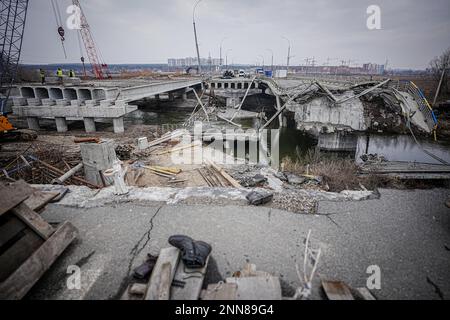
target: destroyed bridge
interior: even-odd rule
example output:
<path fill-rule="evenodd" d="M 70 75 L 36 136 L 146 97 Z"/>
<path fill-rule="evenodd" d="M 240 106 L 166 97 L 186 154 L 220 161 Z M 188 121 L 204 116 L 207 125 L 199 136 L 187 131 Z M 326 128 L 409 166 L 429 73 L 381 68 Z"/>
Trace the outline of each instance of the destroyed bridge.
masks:
<path fill-rule="evenodd" d="M 283 126 L 282 112 L 286 110 L 293 112 L 299 129 L 332 132 L 339 130 L 366 131 L 368 126 L 364 113 L 364 108 L 360 100 L 361 96 L 382 98 L 385 105 L 400 109 L 408 124 L 412 124 L 421 131 L 432 134 L 437 128 L 437 120 L 429 104 L 419 88 L 413 82 L 400 82 L 387 79 L 380 82 L 370 81 L 355 83 L 334 79 L 297 78 L 293 79 L 273 79 L 261 76 L 255 76 L 251 78 L 189 78 L 166 81 L 144 80 L 139 79 L 98 81 L 81 81 L 76 78 L 65 78 L 62 85 L 55 79 L 44 85 L 33 83 L 17 85 L 13 91 L 13 111 L 15 115 L 26 118 L 30 129 L 38 130 L 40 118 L 54 118 L 58 132 L 67 132 L 67 120 L 83 120 L 86 132 L 95 132 L 95 119 L 112 119 L 115 133 L 124 132 L 123 117 L 138 107 L 129 103 L 148 98 L 157 98 L 161 95 L 168 95 L 169 99 L 180 97 L 186 100 L 187 93 L 193 89 L 198 100 L 197 91 L 204 91 L 226 99 L 227 107 L 239 112 L 248 96 L 263 93 L 276 97 L 276 113 L 265 126 L 277 118 Z"/>

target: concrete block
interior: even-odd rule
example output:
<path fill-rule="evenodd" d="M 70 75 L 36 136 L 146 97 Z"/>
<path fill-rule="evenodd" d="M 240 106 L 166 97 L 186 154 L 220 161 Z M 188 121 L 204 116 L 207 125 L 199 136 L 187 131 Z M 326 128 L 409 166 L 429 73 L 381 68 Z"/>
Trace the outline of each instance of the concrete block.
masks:
<path fill-rule="evenodd" d="M 61 133 L 69 131 L 68 130 L 67 122 L 65 118 L 57 117 L 55 119 L 57 130 L 57 131 Z"/>
<path fill-rule="evenodd" d="M 122 133 L 124 132 L 124 128 L 123 117 L 118 117 L 120 118 L 113 118 L 113 125 L 114 133 Z"/>
<path fill-rule="evenodd" d="M 115 106 L 118 107 L 124 107 L 128 106 L 128 103 L 126 101 L 122 100 L 116 100 L 115 102 Z"/>
<path fill-rule="evenodd" d="M 58 99 L 60 100 L 56 100 L 56 105 L 59 106 L 66 106 L 70 105 L 70 101 L 63 99 Z"/>
<path fill-rule="evenodd" d="M 28 98 L 27 100 L 27 104 L 30 106 L 40 106 L 42 103 L 41 99 L 37 98 Z"/>
<path fill-rule="evenodd" d="M 70 103 L 70 105 L 74 107 L 78 107 L 82 105 L 83 105 L 83 101 L 81 100 L 71 100 Z"/>
<path fill-rule="evenodd" d="M 85 100 L 85 105 L 88 107 L 93 107 L 98 105 L 99 104 L 98 100 Z"/>
<path fill-rule="evenodd" d="M 27 99 L 22 97 L 13 97 L 13 105 L 16 106 L 23 106 L 27 105 Z"/>
<path fill-rule="evenodd" d="M 148 141 L 147 137 L 141 137 L 137 139 L 137 145 L 139 150 L 143 150 L 148 148 Z"/>
<path fill-rule="evenodd" d="M 53 99 L 42 99 L 42 105 L 45 106 L 52 106 L 56 104 L 55 100 Z"/>
<path fill-rule="evenodd" d="M 88 133 L 91 133 L 96 132 L 96 128 L 94 118 L 83 118 L 84 123 L 85 127 L 85 131 Z"/>
<path fill-rule="evenodd" d="M 80 144 L 81 154 L 83 163 L 85 166 L 89 166 L 97 171 L 110 169 L 115 161 L 117 161 L 115 150 L 115 144 L 114 140 L 110 139 L 105 139 L 98 143 L 84 143 Z"/>
<path fill-rule="evenodd" d="M 37 117 L 27 117 L 27 121 L 29 129 L 37 131 L 40 130 L 39 121 Z"/>
<path fill-rule="evenodd" d="M 105 99 L 107 100 L 101 100 L 100 103 L 100 107 L 109 107 L 114 105 L 114 100 L 110 99 Z"/>

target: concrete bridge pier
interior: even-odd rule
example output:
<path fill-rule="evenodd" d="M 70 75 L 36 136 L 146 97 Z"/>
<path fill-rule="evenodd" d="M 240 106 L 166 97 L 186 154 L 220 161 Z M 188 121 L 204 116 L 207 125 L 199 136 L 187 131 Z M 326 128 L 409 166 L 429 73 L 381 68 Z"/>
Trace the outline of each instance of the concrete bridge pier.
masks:
<path fill-rule="evenodd" d="M 113 127 L 114 133 L 124 133 L 124 126 L 123 117 L 118 117 L 120 118 L 113 118 Z"/>
<path fill-rule="evenodd" d="M 88 133 L 92 133 L 96 132 L 96 128 L 94 118 L 83 118 L 85 129 L 86 132 Z"/>
<path fill-rule="evenodd" d="M 38 117 L 27 117 L 27 122 L 29 129 L 37 131 L 41 130 L 40 129 Z"/>
<path fill-rule="evenodd" d="M 56 117 L 55 120 L 56 124 L 57 132 L 63 133 L 68 131 L 67 121 L 66 120 L 64 117 Z"/>
<path fill-rule="evenodd" d="M 227 97 L 226 100 L 226 106 L 229 107 L 238 107 L 241 102 L 241 98 L 237 96 L 233 96 L 235 97 Z"/>

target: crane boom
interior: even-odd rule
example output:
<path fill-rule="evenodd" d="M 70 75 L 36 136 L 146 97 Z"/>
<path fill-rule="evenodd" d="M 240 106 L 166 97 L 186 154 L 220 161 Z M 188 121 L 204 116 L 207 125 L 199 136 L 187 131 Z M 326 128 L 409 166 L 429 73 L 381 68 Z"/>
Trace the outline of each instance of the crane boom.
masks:
<path fill-rule="evenodd" d="M 0 99 L 0 112 L 3 113 L 3 109 L 7 102 L 13 83 L 16 79 L 22 46 L 22 42 L 26 19 L 28 6 L 28 0 L 0 0 L 0 92 L 4 97 Z"/>
<path fill-rule="evenodd" d="M 73 5 L 77 6 L 80 11 L 80 31 L 85 49 L 86 51 L 94 74 L 97 79 L 104 79 L 110 77 L 107 64 L 102 61 L 99 55 L 99 52 L 95 44 L 88 22 L 81 6 L 79 0 L 72 0 Z"/>

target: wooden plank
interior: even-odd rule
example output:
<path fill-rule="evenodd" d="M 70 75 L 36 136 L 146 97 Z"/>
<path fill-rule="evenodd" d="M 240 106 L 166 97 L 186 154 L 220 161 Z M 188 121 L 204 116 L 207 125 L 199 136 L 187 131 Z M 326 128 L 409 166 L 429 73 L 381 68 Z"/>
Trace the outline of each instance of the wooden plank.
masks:
<path fill-rule="evenodd" d="M 215 169 L 220 175 L 230 183 L 233 187 L 238 188 L 242 188 L 242 187 L 237 180 L 236 180 L 232 177 L 222 168 L 221 168 L 218 166 L 213 162 L 209 160 L 206 160 L 207 164 L 211 165 L 211 167 Z"/>
<path fill-rule="evenodd" d="M 356 290 L 362 299 L 367 300 L 376 300 L 376 299 L 370 292 L 367 288 L 363 287 L 359 288 L 356 288 Z"/>
<path fill-rule="evenodd" d="M 232 278 L 227 278 L 226 281 L 228 283 L 233 283 L 237 285 L 236 300 L 281 300 L 282 297 L 281 292 L 281 287 L 280 282 L 278 277 L 271 276 L 267 277 L 258 276 L 254 277 Z"/>
<path fill-rule="evenodd" d="M 54 228 L 47 223 L 42 217 L 32 210 L 26 205 L 23 202 L 11 210 L 13 213 L 34 231 L 44 239 L 48 239 L 54 232 Z"/>
<path fill-rule="evenodd" d="M 6 185 L 0 184 L 0 216 L 15 207 L 30 196 L 35 190 L 24 181 L 22 180 Z"/>
<path fill-rule="evenodd" d="M 234 300 L 236 299 L 237 289 L 237 284 L 233 283 L 219 283 L 215 284 L 210 284 L 207 289 L 202 296 L 202 300 Z"/>
<path fill-rule="evenodd" d="M 171 300 L 198 300 L 203 284 L 210 256 L 208 256 L 206 260 L 205 266 L 201 268 L 190 268 L 186 267 L 183 261 L 180 261 L 174 278 L 176 280 L 185 282 L 184 287 L 172 287 Z"/>
<path fill-rule="evenodd" d="M 173 279 L 172 272 L 172 266 L 170 262 L 165 262 L 161 268 L 160 276 L 159 276 L 157 288 L 157 300 L 169 300 L 170 296 L 170 292 L 172 280 Z"/>
<path fill-rule="evenodd" d="M 34 251 L 42 245 L 43 241 L 38 235 L 28 228 L 25 232 L 23 236 L 19 239 L 9 248 L 0 256 L 0 282 L 6 279 L 29 258 Z"/>
<path fill-rule="evenodd" d="M 344 282 L 340 281 L 329 281 L 323 280 L 322 282 L 322 286 L 329 300 L 354 300 L 354 298 L 350 291 L 348 287 Z"/>
<path fill-rule="evenodd" d="M 55 198 L 59 195 L 59 192 L 53 192 L 35 191 L 24 202 L 30 209 L 36 211 L 43 208 L 44 206 Z"/>
<path fill-rule="evenodd" d="M 66 222 L 58 228 L 50 238 L 46 241 L 6 280 L 0 284 L 0 299 L 21 299 L 50 267 L 57 258 L 76 237 L 77 235 L 77 230 L 70 222 Z"/>
<path fill-rule="evenodd" d="M 137 283 L 133 283 L 128 286 L 121 297 L 121 300 L 141 300 L 143 299 L 147 289 L 147 284 Z"/>
<path fill-rule="evenodd" d="M 169 289 L 173 280 L 180 256 L 180 252 L 177 248 L 173 247 L 166 248 L 161 249 L 158 259 L 152 271 L 147 291 L 145 296 L 145 300 L 158 300 L 160 297 L 160 290 L 165 284 L 160 281 L 165 280 L 169 281 Z M 163 266 L 167 264 L 171 265 L 169 269 L 170 273 L 168 278 L 164 280 L 163 272 Z M 164 267 L 165 268 L 167 273 L 167 267 Z"/>
<path fill-rule="evenodd" d="M 24 230 L 26 226 L 22 221 L 12 214 L 8 214 L 1 218 L 6 220 L 6 221 L 0 228 L 0 248 L 1 248 L 8 242 L 13 238 L 20 232 Z"/>

